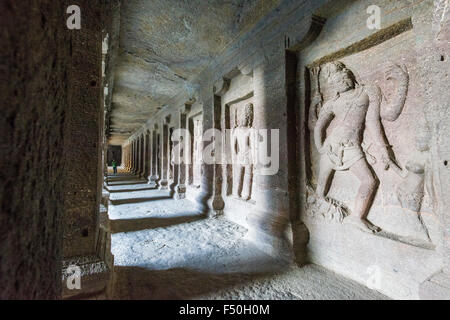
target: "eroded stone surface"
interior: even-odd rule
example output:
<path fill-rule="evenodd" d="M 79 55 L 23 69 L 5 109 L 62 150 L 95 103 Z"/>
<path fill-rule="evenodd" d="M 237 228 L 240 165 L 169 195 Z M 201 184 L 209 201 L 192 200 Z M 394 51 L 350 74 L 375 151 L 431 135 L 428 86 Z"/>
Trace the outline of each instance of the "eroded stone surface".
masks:
<path fill-rule="evenodd" d="M 192 76 L 198 74 L 206 67 L 238 36 L 249 29 L 278 4 L 279 0 L 262 1 L 258 0 L 245 1 L 241 0 L 225 1 L 196 1 L 185 2 L 161 0 L 146 1 L 142 0 L 135 0 L 122 2 L 121 15 L 120 47 L 115 76 L 114 92 L 112 100 L 111 132 L 117 136 L 116 143 L 123 141 L 160 109 L 164 107 L 172 97 L 181 94 L 193 95 L 195 88 L 189 81 Z"/>

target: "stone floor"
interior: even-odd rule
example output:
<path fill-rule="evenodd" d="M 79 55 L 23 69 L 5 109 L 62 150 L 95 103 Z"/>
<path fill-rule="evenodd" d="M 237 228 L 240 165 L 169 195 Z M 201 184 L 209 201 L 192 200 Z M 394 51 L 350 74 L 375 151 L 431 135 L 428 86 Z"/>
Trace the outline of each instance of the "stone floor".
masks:
<path fill-rule="evenodd" d="M 316 265 L 309 265 L 302 267 L 284 265 L 260 251 L 244 239 L 246 229 L 222 218 L 206 218 L 197 211 L 193 203 L 188 200 L 172 200 L 167 191 L 141 189 L 146 186 L 136 177 L 118 173 L 109 185 L 111 204 L 109 209 L 112 231 L 112 249 L 115 259 L 114 284 L 114 299 L 387 299 L 383 295 Z"/>

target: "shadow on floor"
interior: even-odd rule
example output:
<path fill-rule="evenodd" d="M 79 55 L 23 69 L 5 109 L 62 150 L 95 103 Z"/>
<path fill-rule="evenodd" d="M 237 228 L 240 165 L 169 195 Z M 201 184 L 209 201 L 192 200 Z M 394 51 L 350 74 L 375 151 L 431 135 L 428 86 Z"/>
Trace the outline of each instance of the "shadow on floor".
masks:
<path fill-rule="evenodd" d="M 154 201 L 161 200 L 172 199 L 172 197 L 170 196 L 160 196 L 156 197 L 150 197 L 134 198 L 120 199 L 114 200 L 110 200 L 112 205 L 130 204 L 137 203 Z"/>
<path fill-rule="evenodd" d="M 245 285 L 258 279 L 272 277 L 276 272 L 242 273 L 215 273 L 199 271 L 185 268 L 178 268 L 163 270 L 151 270 L 141 267 L 131 267 L 115 266 L 114 277 L 114 299 L 130 299 L 134 300 L 153 299 L 169 300 L 174 299 L 193 299 L 210 294 L 216 296 L 219 291 L 233 288 L 233 287 Z M 255 265 L 267 264 L 269 261 L 254 261 Z M 247 293 L 252 296 L 251 290 Z M 218 296 L 219 299 L 227 297 Z M 284 272 L 281 268 L 278 272 Z M 257 299 L 258 295 L 253 298 Z"/>
<path fill-rule="evenodd" d="M 153 229 L 163 227 L 167 227 L 184 223 L 188 223 L 206 218 L 206 216 L 198 214 L 199 215 L 184 216 L 168 218 L 154 218 L 156 217 L 148 218 L 129 219 L 125 219 L 110 220 L 111 228 L 111 232 L 114 233 L 126 232 L 139 231 L 147 229 Z"/>
<path fill-rule="evenodd" d="M 154 187 L 145 187 L 143 186 L 138 188 L 124 189 L 112 189 L 110 188 L 114 186 L 109 186 L 109 188 L 106 188 L 108 192 L 113 193 L 123 193 L 127 192 L 144 191 L 155 190 L 158 188 Z"/>
<path fill-rule="evenodd" d="M 145 180 L 124 180 L 122 181 L 110 181 L 108 182 L 108 186 L 116 186 L 131 185 L 135 185 L 146 184 L 149 182 Z"/>

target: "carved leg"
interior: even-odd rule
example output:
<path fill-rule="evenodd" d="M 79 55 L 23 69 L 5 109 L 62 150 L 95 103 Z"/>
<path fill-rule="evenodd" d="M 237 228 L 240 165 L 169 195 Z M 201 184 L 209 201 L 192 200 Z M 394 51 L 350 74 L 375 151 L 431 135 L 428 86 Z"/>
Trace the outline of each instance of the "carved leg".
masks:
<path fill-rule="evenodd" d="M 319 173 L 318 180 L 317 189 L 316 191 L 319 197 L 326 198 L 326 196 L 328 192 L 328 183 L 333 172 L 333 166 L 331 162 L 329 160 L 327 155 L 322 155 L 321 160 L 320 158 Z"/>
<path fill-rule="evenodd" d="M 378 187 L 378 180 L 374 176 L 365 158 L 363 158 L 355 163 L 349 170 L 357 177 L 360 182 L 360 186 L 358 190 L 355 202 L 355 207 L 353 213 L 345 219 L 345 222 L 353 224 L 360 228 L 364 231 L 368 231 L 374 233 L 381 231 L 382 230 L 366 219 Z"/>
<path fill-rule="evenodd" d="M 235 164 L 233 167 L 233 188 L 232 193 L 234 197 L 239 198 L 240 193 L 242 184 L 242 178 L 244 167 L 241 165 Z"/>
<path fill-rule="evenodd" d="M 252 166 L 250 165 L 245 165 L 244 168 L 244 177 L 242 189 L 242 193 L 241 195 L 243 200 L 249 200 L 251 196 L 252 178 L 253 173 L 252 170 Z"/>

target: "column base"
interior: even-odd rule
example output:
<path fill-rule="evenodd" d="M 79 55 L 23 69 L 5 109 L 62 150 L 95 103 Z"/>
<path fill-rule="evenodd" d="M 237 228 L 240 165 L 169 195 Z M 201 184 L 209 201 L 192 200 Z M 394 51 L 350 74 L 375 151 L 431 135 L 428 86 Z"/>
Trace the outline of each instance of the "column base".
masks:
<path fill-rule="evenodd" d="M 147 178 L 149 187 L 156 188 L 157 188 L 157 181 L 156 183 L 157 178 L 154 176 L 148 176 Z"/>
<path fill-rule="evenodd" d="M 164 179 L 161 179 L 159 182 L 159 190 L 167 190 L 169 188 L 168 184 L 168 180 Z"/>
<path fill-rule="evenodd" d="M 175 190 L 174 199 L 180 200 L 181 199 L 185 199 L 186 197 L 186 186 L 184 185 L 177 185 L 176 187 L 175 185 Z"/>

